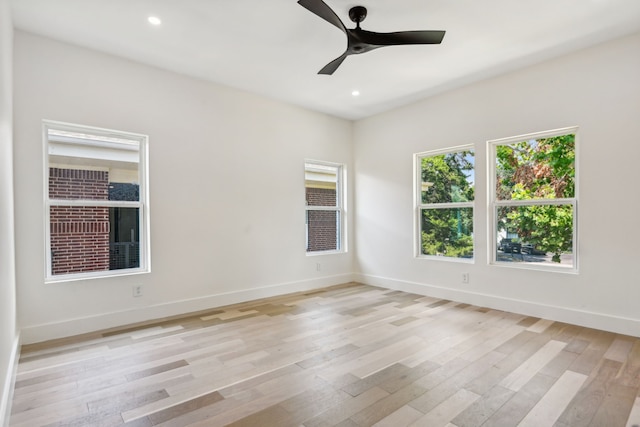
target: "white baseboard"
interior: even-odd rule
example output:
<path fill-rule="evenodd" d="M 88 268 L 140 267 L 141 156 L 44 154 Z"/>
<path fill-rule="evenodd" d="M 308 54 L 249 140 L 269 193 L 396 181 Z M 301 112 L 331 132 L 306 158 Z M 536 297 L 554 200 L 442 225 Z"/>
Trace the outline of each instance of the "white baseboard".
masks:
<path fill-rule="evenodd" d="M 76 335 L 157 319 L 191 313 L 221 306 L 291 293 L 304 291 L 356 281 L 365 284 L 451 300 L 532 316 L 633 336 L 640 337 L 640 320 L 599 313 L 578 310 L 570 308 L 535 303 L 527 301 L 436 286 L 414 282 L 363 274 L 344 274 L 314 279 L 280 284 L 177 301 L 122 311 L 98 314 L 82 318 L 67 319 L 62 321 L 24 327 L 21 331 L 22 344 L 27 344 Z"/>
<path fill-rule="evenodd" d="M 584 311 L 571 308 L 541 304 L 527 301 L 436 286 L 421 283 L 405 281 L 364 274 L 355 274 L 355 281 L 365 284 L 445 299 L 536 317 L 632 336 L 640 337 L 640 320 L 593 312 Z"/>
<path fill-rule="evenodd" d="M 304 291 L 351 282 L 355 279 L 353 274 L 342 274 L 333 276 L 325 276 L 320 278 L 280 284 L 212 295 L 196 298 L 171 302 L 115 312 L 103 313 L 81 318 L 66 319 L 62 321 L 26 326 L 21 329 L 22 343 L 28 344 L 88 333 L 111 328 L 205 310 L 216 307 L 269 297 Z"/>
<path fill-rule="evenodd" d="M 8 365 L 2 390 L 2 394 L 0 397 L 0 426 L 8 427 L 9 425 L 11 410 L 11 402 L 12 402 L 19 357 L 20 341 L 20 334 L 18 334 L 14 340 Z"/>

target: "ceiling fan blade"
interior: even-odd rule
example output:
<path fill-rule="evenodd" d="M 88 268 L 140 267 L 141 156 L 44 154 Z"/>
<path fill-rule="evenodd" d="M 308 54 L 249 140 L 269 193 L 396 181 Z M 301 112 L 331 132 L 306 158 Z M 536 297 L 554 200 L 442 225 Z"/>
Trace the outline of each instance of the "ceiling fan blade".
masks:
<path fill-rule="evenodd" d="M 356 33 L 359 40 L 365 43 L 377 46 L 406 45 L 413 44 L 440 44 L 444 37 L 445 31 L 432 30 L 422 31 L 409 31 L 386 33 L 378 33 L 361 30 Z"/>
<path fill-rule="evenodd" d="M 321 0 L 299 0 L 298 3 L 299 4 L 323 19 L 332 24 L 341 30 L 346 34 L 347 30 L 341 20 L 329 6 Z"/>
<path fill-rule="evenodd" d="M 318 72 L 318 74 L 322 74 L 329 75 L 333 74 L 336 70 L 338 68 L 348 55 L 347 51 L 339 57 L 329 63 Z"/>

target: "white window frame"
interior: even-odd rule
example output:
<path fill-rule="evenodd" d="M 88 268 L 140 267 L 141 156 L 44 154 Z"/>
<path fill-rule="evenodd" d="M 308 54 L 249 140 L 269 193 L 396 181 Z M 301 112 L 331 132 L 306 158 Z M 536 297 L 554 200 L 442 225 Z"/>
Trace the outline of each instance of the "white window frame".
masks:
<path fill-rule="evenodd" d="M 578 217 L 579 173 L 578 163 L 579 155 L 579 130 L 577 126 L 532 133 L 487 141 L 487 169 L 488 189 L 487 193 L 488 199 L 488 213 L 487 217 L 488 223 L 488 263 L 495 266 L 567 273 L 578 274 Z M 575 134 L 575 161 L 574 166 L 575 172 L 574 179 L 575 189 L 573 198 L 518 200 L 498 200 L 496 193 L 497 180 L 496 175 L 496 166 L 497 146 L 521 142 L 530 140 L 560 136 L 569 134 Z M 504 207 L 531 206 L 532 205 L 548 206 L 553 205 L 571 205 L 573 209 L 572 266 L 520 262 L 516 263 L 497 261 L 498 233 L 496 221 L 498 209 Z"/>
<path fill-rule="evenodd" d="M 43 186 L 44 190 L 45 250 L 45 283 L 54 283 L 108 277 L 125 276 L 135 274 L 149 273 L 150 269 L 149 198 L 148 159 L 148 136 L 141 134 L 49 120 L 43 120 L 44 181 Z M 84 206 L 138 208 L 139 222 L 139 267 L 123 269 L 61 274 L 52 275 L 50 211 L 51 206 Z M 138 144 L 139 161 L 138 165 L 139 187 L 139 201 L 115 201 L 75 199 L 49 199 L 49 130 L 86 134 L 92 137 L 84 139 L 73 137 L 68 138 L 58 137 L 69 143 L 88 144 L 93 144 L 98 147 L 128 146 L 126 141 L 116 141 L 119 139 L 132 141 L 128 144 Z"/>
<path fill-rule="evenodd" d="M 472 258 L 464 258 L 429 255 L 422 254 L 422 238 L 421 215 L 422 210 L 427 209 L 442 209 L 465 208 L 472 208 L 473 214 L 474 234 L 476 229 L 476 198 L 474 193 L 474 200 L 469 202 L 433 203 L 422 203 L 422 159 L 426 157 L 431 157 L 464 151 L 473 151 L 475 154 L 475 146 L 471 144 L 417 153 L 414 154 L 414 233 L 414 258 L 452 262 L 475 263 L 476 247 L 476 240 L 474 235 L 473 242 L 474 254 Z M 477 169 L 474 162 L 474 182 Z"/>
<path fill-rule="evenodd" d="M 346 166 L 343 164 L 317 160 L 305 159 L 304 165 L 305 181 L 306 181 L 306 172 L 313 171 L 314 165 L 320 171 L 326 170 L 326 168 L 331 168 L 336 170 L 336 206 L 309 206 L 305 204 L 305 252 L 307 256 L 313 256 L 343 253 L 347 252 L 347 248 L 346 197 Z M 309 234 L 308 233 L 308 225 L 307 220 L 309 211 L 335 211 L 337 216 L 337 220 L 336 243 L 337 249 L 333 250 L 315 251 L 307 251 Z M 304 188 L 306 193 L 306 182 Z"/>

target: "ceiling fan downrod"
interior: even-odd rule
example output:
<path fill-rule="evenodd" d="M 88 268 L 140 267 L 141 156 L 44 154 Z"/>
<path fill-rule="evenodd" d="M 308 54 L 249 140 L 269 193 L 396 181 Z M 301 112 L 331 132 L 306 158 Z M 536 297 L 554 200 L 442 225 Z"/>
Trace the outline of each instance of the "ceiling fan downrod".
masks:
<path fill-rule="evenodd" d="M 367 10 L 365 7 L 361 6 L 354 6 L 356 7 L 352 7 L 349 11 L 349 16 L 351 20 L 351 21 L 356 23 L 356 28 L 360 29 L 360 23 L 366 18 L 367 14 Z"/>

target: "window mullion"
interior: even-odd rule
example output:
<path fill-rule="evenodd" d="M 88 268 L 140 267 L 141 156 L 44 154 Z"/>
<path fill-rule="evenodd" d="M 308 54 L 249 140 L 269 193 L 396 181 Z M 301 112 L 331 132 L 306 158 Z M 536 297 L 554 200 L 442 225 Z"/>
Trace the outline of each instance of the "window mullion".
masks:
<path fill-rule="evenodd" d="M 107 207 L 130 207 L 134 208 L 143 206 L 141 201 L 124 201 L 106 200 L 84 199 L 48 199 L 48 206 L 84 206 Z"/>
<path fill-rule="evenodd" d="M 558 205 L 575 204 L 575 198 L 559 198 L 557 199 L 540 199 L 518 200 L 497 200 L 493 203 L 498 207 L 517 206 L 529 206 L 534 205 L 538 206 L 551 205 Z"/>
<path fill-rule="evenodd" d="M 341 208 L 337 206 L 306 206 L 306 210 L 309 211 L 333 211 L 342 212 Z"/>
<path fill-rule="evenodd" d="M 444 209 L 463 208 L 474 207 L 474 202 L 452 202 L 450 203 L 425 204 L 420 204 L 418 207 L 421 209 Z"/>

